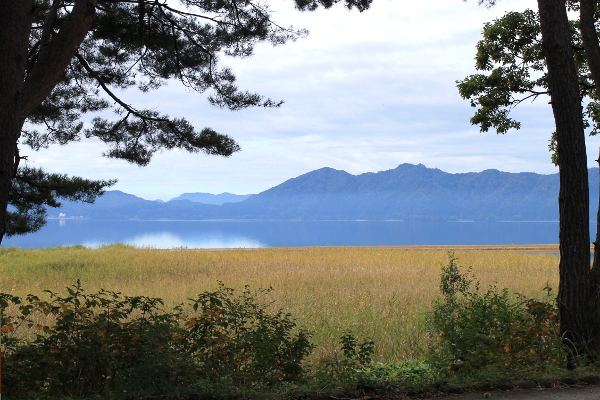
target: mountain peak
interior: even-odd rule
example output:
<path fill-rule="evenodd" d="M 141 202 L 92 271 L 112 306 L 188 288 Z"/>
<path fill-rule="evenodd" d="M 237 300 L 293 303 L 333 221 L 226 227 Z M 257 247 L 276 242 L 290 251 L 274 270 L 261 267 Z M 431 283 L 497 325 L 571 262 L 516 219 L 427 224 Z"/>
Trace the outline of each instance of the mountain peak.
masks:
<path fill-rule="evenodd" d="M 168 201 L 181 201 L 185 200 L 187 201 L 199 203 L 221 205 L 227 203 L 235 203 L 240 202 L 246 199 L 252 195 L 238 195 L 225 192 L 217 195 L 208 193 L 198 192 L 192 193 L 184 193 Z"/>
<path fill-rule="evenodd" d="M 162 203 L 146 200 L 118 191 L 108 192 L 93 205 L 65 202 L 65 206 L 60 212 L 92 218 L 115 219 L 243 219 L 266 220 L 416 220 L 455 221 L 463 219 L 482 221 L 512 220 L 517 221 L 554 221 L 558 219 L 558 207 L 557 202 L 559 182 L 558 174 L 545 175 L 533 173 L 511 173 L 490 169 L 480 172 L 450 173 L 420 164 L 415 165 L 404 163 L 393 169 L 356 175 L 331 168 L 321 168 L 288 180 L 247 200 L 219 205 L 203 203 L 220 196 L 233 195 L 226 193 L 215 195 L 204 193 L 187 193 L 174 199 L 185 200 Z M 589 171 L 591 200 L 590 209 L 594 215 L 598 206 L 598 168 Z M 195 197 L 184 199 L 185 195 Z M 206 197 L 198 202 L 201 195 Z"/>

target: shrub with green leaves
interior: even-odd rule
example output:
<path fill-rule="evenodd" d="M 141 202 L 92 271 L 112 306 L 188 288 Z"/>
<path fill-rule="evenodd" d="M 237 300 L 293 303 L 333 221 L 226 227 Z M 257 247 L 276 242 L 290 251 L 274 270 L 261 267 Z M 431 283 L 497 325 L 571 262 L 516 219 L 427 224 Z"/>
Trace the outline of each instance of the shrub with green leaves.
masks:
<path fill-rule="evenodd" d="M 435 373 L 430 364 L 424 360 L 407 360 L 402 362 L 389 364 L 383 363 L 373 363 L 369 366 L 360 370 L 357 374 L 357 385 L 368 389 L 395 384 L 401 384 L 407 389 L 414 386 L 431 383 L 435 377 Z"/>
<path fill-rule="evenodd" d="M 284 313 L 280 310 L 273 313 L 268 312 L 266 305 L 257 303 L 255 297 L 246 286 L 241 295 L 236 297 L 234 290 L 221 285 L 216 292 L 206 292 L 199 295 L 192 302 L 192 308 L 196 313 L 187 320 L 185 327 L 185 338 L 190 352 L 211 381 L 219 381 L 230 378 L 248 385 L 259 383 L 273 383 L 300 379 L 303 373 L 302 362 L 314 347 L 309 343 L 310 335 L 306 330 L 299 330 L 294 334 L 296 325 L 289 314 Z M 261 290 L 264 295 L 272 289 Z"/>
<path fill-rule="evenodd" d="M 356 381 L 359 374 L 371 365 L 375 345 L 372 339 L 366 339 L 360 342 L 351 331 L 344 331 L 340 339 L 339 349 L 334 350 L 333 356 L 322 359 L 318 364 L 317 369 L 317 380 L 324 382 L 335 383 L 333 382 L 351 383 Z"/>
<path fill-rule="evenodd" d="M 492 285 L 485 291 L 481 290 L 479 285 L 470 272 L 462 273 L 453 254 L 449 253 L 449 264 L 442 268 L 440 287 L 442 298 L 436 300 L 433 307 L 432 320 L 433 325 L 440 338 L 443 347 L 442 358 L 452 373 L 469 373 L 482 370 L 525 371 L 533 365 L 537 370 L 560 364 L 565 359 L 560 338 L 556 306 L 550 303 L 521 297 L 514 298 L 509 295 L 508 288 L 500 289 Z"/>
<path fill-rule="evenodd" d="M 409 360 L 399 363 L 386 364 L 373 362 L 372 358 L 375 348 L 375 342 L 368 338 L 361 341 L 350 331 L 344 331 L 339 342 L 339 348 L 334 351 L 332 356 L 320 360 L 317 365 L 315 379 L 322 385 L 336 385 L 341 384 L 370 390 L 378 387 L 401 383 L 405 385 L 421 384 L 432 378 L 434 372 L 425 360 Z"/>
<path fill-rule="evenodd" d="M 300 379 L 303 373 L 302 362 L 312 349 L 307 332 L 298 328 L 288 313 L 269 311 L 269 304 L 258 303 L 256 295 L 247 288 L 240 294 L 222 284 L 215 291 L 201 293 L 186 307 L 180 305 L 169 311 L 164 310 L 162 299 L 141 296 L 131 297 L 105 290 L 87 295 L 78 281 L 64 296 L 48 291 L 49 300 L 43 300 L 32 294 L 24 299 L 0 293 L 0 306 L 2 310 L 2 348 L 4 355 L 4 394 L 9 398 L 30 398 L 34 396 L 82 396 L 97 395 L 109 398 L 136 398 L 156 396 L 174 398 L 206 392 L 207 387 L 241 387 L 258 384 L 269 385 L 283 381 Z"/>

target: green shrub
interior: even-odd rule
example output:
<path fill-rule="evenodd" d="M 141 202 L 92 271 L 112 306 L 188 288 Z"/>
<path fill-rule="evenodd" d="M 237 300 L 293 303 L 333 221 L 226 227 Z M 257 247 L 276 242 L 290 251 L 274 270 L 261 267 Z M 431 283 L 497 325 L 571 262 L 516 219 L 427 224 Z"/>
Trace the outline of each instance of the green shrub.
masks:
<path fill-rule="evenodd" d="M 310 335 L 305 329 L 293 334 L 296 325 L 289 314 L 284 314 L 281 310 L 274 313 L 267 312 L 265 305 L 256 303 L 254 295 L 246 288 L 240 296 L 236 297 L 233 289 L 227 288 L 221 285 L 217 291 L 201 293 L 192 303 L 192 307 L 196 314 L 187 320 L 185 333 L 190 351 L 210 381 L 219 381 L 226 377 L 246 384 L 265 383 L 273 383 L 300 379 L 303 373 L 302 362 L 314 347 L 309 343 Z M 266 293 L 272 289 L 260 291 Z"/>
<path fill-rule="evenodd" d="M 356 371 L 356 386 L 367 389 L 373 389 L 378 387 L 401 384 L 406 389 L 429 383 L 433 380 L 435 374 L 429 363 L 423 360 L 408 360 L 403 362 L 390 364 L 378 363 L 373 363 L 369 366 Z"/>
<path fill-rule="evenodd" d="M 372 361 L 375 345 L 374 341 L 370 339 L 359 341 L 351 331 L 344 331 L 340 339 L 339 348 L 334 351 L 332 356 L 320 360 L 317 365 L 315 380 L 322 385 L 329 386 L 342 385 L 371 390 L 380 387 L 401 383 L 406 387 L 425 383 L 433 377 L 433 371 L 428 363 L 423 360 L 409 360 L 399 363 L 386 364 Z"/>
<path fill-rule="evenodd" d="M 317 380 L 321 382 L 334 383 L 338 382 L 345 383 L 355 383 L 362 371 L 369 367 L 371 363 L 375 344 L 371 339 L 366 339 L 359 343 L 358 339 L 355 337 L 351 331 L 344 331 L 340 339 L 339 349 L 334 350 L 333 356 L 320 360 L 317 366 L 316 376 Z"/>
<path fill-rule="evenodd" d="M 258 303 L 255 295 L 247 288 L 240 294 L 220 283 L 217 291 L 201 293 L 186 307 L 181 305 L 168 312 L 164 310 L 162 299 L 141 296 L 131 297 L 105 290 L 87 295 L 78 281 L 64 296 L 48 291 L 50 299 L 45 301 L 31 294 L 25 299 L 0 293 L 0 307 L 4 310 L 12 305 L 10 316 L 5 312 L 1 322 L 4 359 L 4 394 L 9 398 L 29 398 L 37 395 L 54 396 L 82 396 L 97 395 L 109 398 L 135 398 L 157 396 L 174 398 L 206 392 L 208 388 L 241 387 L 258 384 L 265 385 L 302 378 L 302 362 L 312 349 L 307 331 L 298 330 L 289 314 L 268 311 L 268 304 Z"/>
<path fill-rule="evenodd" d="M 449 252 L 449 264 L 442 269 L 440 288 L 442 298 L 435 301 L 432 316 L 432 323 L 439 336 L 443 349 L 441 356 L 451 373 L 470 373 L 483 370 L 511 372 L 535 369 L 540 371 L 559 364 L 565 359 L 560 338 L 556 306 L 550 303 L 521 297 L 511 298 L 507 289 L 500 289 L 491 285 L 486 292 L 481 290 L 478 283 L 469 272 L 461 273 L 453 254 Z"/>

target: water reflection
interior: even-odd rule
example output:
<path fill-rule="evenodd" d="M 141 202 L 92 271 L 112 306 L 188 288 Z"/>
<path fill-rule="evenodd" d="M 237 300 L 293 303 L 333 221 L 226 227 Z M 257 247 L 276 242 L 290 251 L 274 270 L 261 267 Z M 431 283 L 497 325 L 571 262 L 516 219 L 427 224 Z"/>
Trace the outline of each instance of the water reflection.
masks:
<path fill-rule="evenodd" d="M 145 247 L 166 248 L 186 247 L 193 248 L 227 248 L 297 246 L 341 246 L 416 245 L 476 245 L 549 244 L 558 243 L 558 222 L 469 222 L 369 221 L 104 221 L 76 219 L 72 220 L 49 220 L 46 227 L 34 234 L 6 239 L 2 245 L 32 248 L 63 246 L 81 244 L 92 247 L 119 242 Z"/>
<path fill-rule="evenodd" d="M 140 247 L 146 247 L 175 248 L 183 247 L 192 248 L 253 248 L 266 247 L 258 241 L 246 237 L 233 235 L 229 236 L 216 234 L 211 236 L 210 233 L 200 232 L 200 235 L 189 238 L 184 238 L 176 234 L 169 232 L 158 232 L 154 233 L 143 234 L 126 241 L 125 243 Z"/>

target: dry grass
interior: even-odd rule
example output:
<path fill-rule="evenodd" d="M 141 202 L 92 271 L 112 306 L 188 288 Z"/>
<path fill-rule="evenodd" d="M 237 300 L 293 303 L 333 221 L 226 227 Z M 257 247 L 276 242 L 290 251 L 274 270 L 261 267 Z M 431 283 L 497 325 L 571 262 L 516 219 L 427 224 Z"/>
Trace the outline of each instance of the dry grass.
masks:
<path fill-rule="evenodd" d="M 0 249 L 0 292 L 17 294 L 40 293 L 43 288 L 58 291 L 80 279 L 87 292 L 103 288 L 122 292 L 127 295 L 144 295 L 164 298 L 169 305 L 182 302 L 198 293 L 215 288 L 218 279 L 230 287 L 241 288 L 245 285 L 258 289 L 272 286 L 275 290 L 270 295 L 276 307 L 285 309 L 298 319 L 299 325 L 312 329 L 317 346 L 315 357 L 327 355 L 336 344 L 343 330 L 350 329 L 359 337 L 372 337 L 376 342 L 378 359 L 388 361 L 419 357 L 428 345 L 429 332 L 426 322 L 426 314 L 438 293 L 440 268 L 447 263 L 447 250 L 454 250 L 461 266 L 473 266 L 473 271 L 484 287 L 494 284 L 528 296 L 541 297 L 546 293 L 541 290 L 547 285 L 557 288 L 557 256 L 523 252 L 554 252 L 553 248 L 514 248 L 505 251 L 488 246 L 472 248 L 332 247 L 207 250 L 179 249 L 175 250 L 139 249 L 116 245 L 97 249 L 88 249 L 79 247 L 33 250 Z"/>

